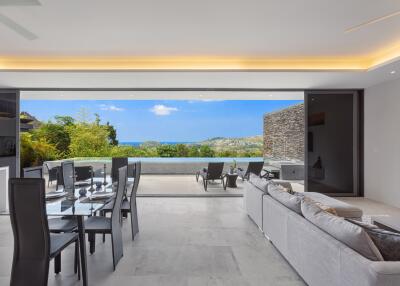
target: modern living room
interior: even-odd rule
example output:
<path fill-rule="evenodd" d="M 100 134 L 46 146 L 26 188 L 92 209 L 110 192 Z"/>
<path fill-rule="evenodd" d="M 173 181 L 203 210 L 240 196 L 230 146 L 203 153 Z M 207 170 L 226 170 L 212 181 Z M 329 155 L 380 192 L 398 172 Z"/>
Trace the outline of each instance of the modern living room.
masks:
<path fill-rule="evenodd" d="M 400 136 L 396 128 L 400 115 L 400 47 L 399 42 L 400 4 L 393 1 L 351 0 L 343 4 L 331 1 L 252 1 L 248 2 L 214 1 L 118 1 L 118 5 L 107 1 L 0 0 L 0 200 L 0 285 L 231 285 L 352 285 L 388 286 L 400 284 L 400 194 L 398 186 Z M 57 180 L 63 186 L 58 190 L 46 189 L 50 175 L 42 162 L 22 167 L 20 133 L 24 118 L 20 115 L 22 102 L 30 97 L 52 100 L 85 99 L 84 92 L 99 100 L 202 100 L 206 101 L 251 100 L 253 94 L 261 94 L 265 99 L 274 94 L 282 101 L 289 92 L 300 93 L 304 102 L 302 119 L 294 121 L 303 127 L 301 136 L 290 132 L 292 124 L 276 124 L 276 117 L 264 116 L 263 165 L 259 172 L 250 169 L 251 161 L 242 162 L 245 175 L 240 181 L 240 195 L 230 196 L 140 196 L 140 188 L 163 188 L 166 181 L 151 179 L 145 161 L 129 156 L 111 156 L 97 166 L 91 166 L 89 179 L 83 185 L 78 182 L 79 160 L 61 159 Z M 300 152 L 304 157 L 298 159 L 305 164 L 302 169 L 281 164 L 279 177 L 265 164 L 269 158 Z M 203 194 L 207 191 L 206 181 L 210 179 L 210 194 L 215 186 L 208 165 L 187 175 Z M 223 176 L 238 176 L 236 169 L 230 172 L 231 157 Z M 286 177 L 302 171 L 302 184 Z M 302 148 L 292 148 L 284 138 L 289 138 Z M 78 128 L 99 128 L 100 124 L 85 124 Z M 143 125 L 143 119 L 130 120 L 132 125 Z M 51 109 L 51 104 L 42 104 L 41 109 Z M 232 128 L 241 123 L 239 115 Z M 218 128 L 218 121 L 208 128 Z M 176 183 L 171 189 L 184 187 Z M 277 118 L 285 120 L 285 113 Z"/>

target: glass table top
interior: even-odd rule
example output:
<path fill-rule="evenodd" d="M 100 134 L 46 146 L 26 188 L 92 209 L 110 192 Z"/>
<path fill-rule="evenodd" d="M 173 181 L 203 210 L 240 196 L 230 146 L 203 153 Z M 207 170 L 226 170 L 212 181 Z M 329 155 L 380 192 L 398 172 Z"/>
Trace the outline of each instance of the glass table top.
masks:
<path fill-rule="evenodd" d="M 103 182 L 103 180 L 95 180 L 94 178 L 93 191 L 94 192 L 90 192 L 91 184 L 90 186 L 90 181 L 91 180 L 87 181 L 88 185 L 80 187 L 76 187 L 74 191 L 75 199 L 69 199 L 66 195 L 60 198 L 50 199 L 46 199 L 46 205 L 47 215 L 52 216 L 71 216 L 75 215 L 84 216 L 89 216 L 91 215 L 105 205 L 105 203 L 113 196 L 115 187 L 111 184 L 109 179 L 106 185 L 100 184 L 98 189 L 96 186 L 95 182 Z M 99 194 L 100 193 L 109 193 L 111 197 L 100 199 L 94 199 L 93 195 Z M 82 196 L 78 193 L 83 190 L 86 190 L 86 194 Z M 64 189 L 60 189 L 55 193 L 64 193 Z"/>

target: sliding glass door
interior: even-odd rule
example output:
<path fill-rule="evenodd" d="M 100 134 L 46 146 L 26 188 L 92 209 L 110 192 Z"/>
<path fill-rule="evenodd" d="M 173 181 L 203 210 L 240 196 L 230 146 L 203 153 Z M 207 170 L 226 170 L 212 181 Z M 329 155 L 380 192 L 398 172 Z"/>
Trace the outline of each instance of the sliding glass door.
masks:
<path fill-rule="evenodd" d="M 360 143 L 360 118 L 361 96 L 358 91 L 306 91 L 305 95 L 306 111 L 306 190 L 312 192 L 317 192 L 340 196 L 355 196 L 360 195 L 360 164 L 361 160 Z"/>

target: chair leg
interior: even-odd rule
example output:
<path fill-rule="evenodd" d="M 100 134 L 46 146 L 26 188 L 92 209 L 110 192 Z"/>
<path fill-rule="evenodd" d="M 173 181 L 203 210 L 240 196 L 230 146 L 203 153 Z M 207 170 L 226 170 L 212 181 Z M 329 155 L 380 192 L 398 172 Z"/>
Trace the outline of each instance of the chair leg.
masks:
<path fill-rule="evenodd" d="M 196 173 L 196 180 L 198 183 L 199 177 L 199 173 Z"/>
<path fill-rule="evenodd" d="M 227 182 L 226 183 L 224 179 L 222 179 L 222 181 L 223 189 L 226 190 Z"/>
<path fill-rule="evenodd" d="M 79 254 L 80 256 L 79 249 L 79 241 L 78 239 L 75 243 L 75 251 L 74 268 L 74 272 L 75 274 L 78 273 L 78 279 L 79 281 L 81 277 L 80 265 L 80 261 Z"/>
<path fill-rule="evenodd" d="M 61 272 L 61 253 L 59 253 L 54 259 L 54 272 L 57 274 Z"/>
<path fill-rule="evenodd" d="M 103 243 L 105 243 L 105 237 L 106 237 L 104 233 L 103 234 Z"/>
<path fill-rule="evenodd" d="M 204 188 L 206 192 L 207 190 L 208 184 L 208 180 L 204 180 Z"/>
<path fill-rule="evenodd" d="M 90 254 L 93 254 L 95 251 L 95 242 L 96 234 L 94 233 L 89 233 L 88 238 L 89 236 L 89 244 L 90 250 Z"/>
<path fill-rule="evenodd" d="M 137 206 L 135 201 L 133 209 L 132 208 L 130 213 L 131 217 L 131 226 L 132 236 L 132 240 L 134 240 L 135 235 L 139 232 L 138 219 L 137 210 Z"/>

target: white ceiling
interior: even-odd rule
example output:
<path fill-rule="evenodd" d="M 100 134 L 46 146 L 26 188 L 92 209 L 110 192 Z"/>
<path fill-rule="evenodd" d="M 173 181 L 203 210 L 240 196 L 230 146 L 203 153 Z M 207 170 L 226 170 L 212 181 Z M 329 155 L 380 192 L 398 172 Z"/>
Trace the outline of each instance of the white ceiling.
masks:
<path fill-rule="evenodd" d="M 366 57 L 400 41 L 400 15 L 369 25 L 364 26 L 350 33 L 344 33 L 347 29 L 400 10 L 400 1 L 390 0 L 239 0 L 148 0 L 144 1 L 132 0 L 19 0 L 14 2 L 10 0 L 0 0 L 0 57 L 17 56 L 88 56 L 224 56 L 286 58 L 311 57 L 315 58 L 324 57 Z M 0 70 L 0 88 L 198 88 L 265 88 L 269 89 L 354 88 L 363 88 L 400 77 L 400 62 L 395 59 L 371 70 L 347 71 L 233 71 L 162 71 L 18 71 Z M 394 69 L 397 73 L 391 74 Z"/>
<path fill-rule="evenodd" d="M 236 0 L 112 0 L 70 0 L 66 1 L 40 0 L 41 5 L 34 5 L 37 1 L 29 0 L 17 1 L 17 5 L 11 5 L 9 0 L 0 2 L 0 13 L 38 37 L 29 41 L 4 24 L 0 26 L 0 55 L 57 55 L 105 56 L 109 55 L 128 56 L 182 56 L 186 55 L 291 57 L 310 56 L 315 57 L 324 56 L 362 56 L 378 50 L 399 39 L 400 17 L 396 17 L 362 28 L 351 33 L 345 33 L 344 30 L 359 24 L 400 10 L 400 1 L 388 0 Z"/>

